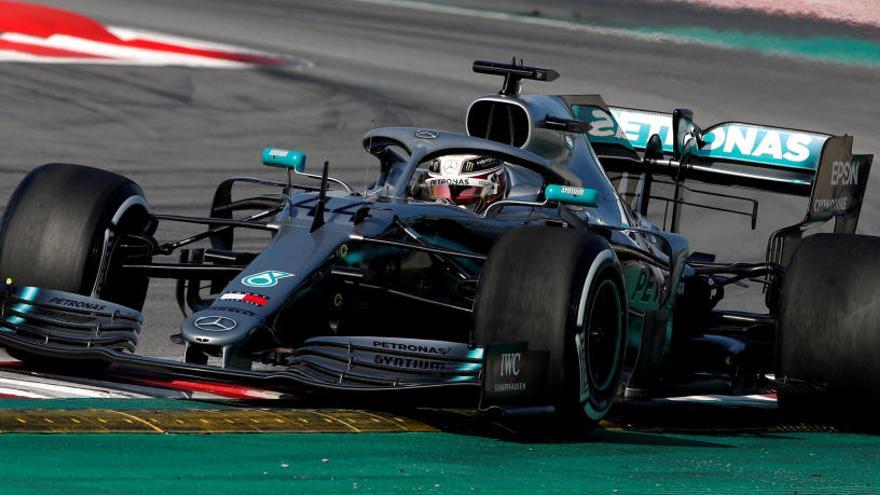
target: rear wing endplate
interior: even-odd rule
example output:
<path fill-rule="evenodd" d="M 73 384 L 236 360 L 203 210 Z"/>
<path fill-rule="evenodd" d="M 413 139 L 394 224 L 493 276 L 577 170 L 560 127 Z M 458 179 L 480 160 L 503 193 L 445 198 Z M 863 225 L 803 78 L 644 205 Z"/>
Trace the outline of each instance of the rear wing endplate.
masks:
<path fill-rule="evenodd" d="M 803 220 L 797 224 L 778 230 L 772 234 L 768 243 L 767 260 L 784 266 L 788 264 L 805 231 L 833 219 L 835 233 L 855 234 L 871 167 L 874 155 L 852 155 L 852 136 L 829 137 L 824 143 L 815 177 L 812 184 L 808 210 Z"/>

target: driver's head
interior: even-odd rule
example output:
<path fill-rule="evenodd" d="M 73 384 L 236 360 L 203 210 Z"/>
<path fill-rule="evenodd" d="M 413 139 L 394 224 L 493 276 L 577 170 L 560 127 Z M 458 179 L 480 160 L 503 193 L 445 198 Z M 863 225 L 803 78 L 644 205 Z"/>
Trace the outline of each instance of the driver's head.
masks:
<path fill-rule="evenodd" d="M 434 200 L 445 199 L 457 205 L 472 205 L 478 210 L 504 196 L 506 186 L 502 161 L 491 157 L 470 154 L 441 156 L 430 161 L 428 168 L 428 174 L 424 184 L 426 196 Z"/>

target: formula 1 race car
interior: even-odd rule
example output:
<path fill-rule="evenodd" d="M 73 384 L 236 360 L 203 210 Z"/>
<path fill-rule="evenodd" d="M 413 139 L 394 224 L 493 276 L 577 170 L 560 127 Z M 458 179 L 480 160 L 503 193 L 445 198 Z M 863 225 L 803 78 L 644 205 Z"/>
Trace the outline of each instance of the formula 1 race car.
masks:
<path fill-rule="evenodd" d="M 608 106 L 599 96 L 521 96 L 521 80 L 553 81 L 559 74 L 549 69 L 477 61 L 473 71 L 505 78 L 500 94 L 480 97 L 467 109 L 467 135 L 424 128 L 378 128 L 365 135 L 362 145 L 379 163 L 377 179 L 361 193 L 329 174 L 326 162 L 320 175 L 305 173 L 305 153 L 267 147 L 262 163 L 286 170 L 287 182 L 233 176 L 217 186 L 208 218 L 154 213 L 137 184 L 114 173 L 79 165 L 51 164 L 32 169 L 11 196 L 0 227 L 0 274 L 3 280 L 0 344 L 28 364 L 80 372 L 115 363 L 189 376 L 289 388 L 303 394 L 457 403 L 516 413 L 553 413 L 575 422 L 598 422 L 618 398 L 743 392 L 776 385 L 783 407 L 825 407 L 841 415 L 874 409 L 880 397 L 880 366 L 872 353 L 879 349 L 880 238 L 854 235 L 873 156 L 852 154 L 852 138 L 741 123 L 723 123 L 701 131 L 687 109 L 668 114 Z M 692 181 L 809 197 L 805 219 L 770 236 L 766 260 L 753 263 L 718 263 L 710 254 L 691 252 L 679 229 L 686 191 L 736 200 L 730 191 L 697 191 L 684 185 Z M 149 280 L 173 278 L 184 321 L 171 339 L 183 348 L 180 362 L 135 354 Z M 715 309 L 729 285 L 755 279 L 766 293 L 766 313 Z M 648 220 L 648 209 L 661 185 L 672 190 L 670 227 L 662 230 Z M 163 243 L 154 237 L 159 223 L 205 224 L 203 233 Z M 266 232 L 272 239 L 257 253 L 237 248 L 234 233 L 247 229 Z M 272 193 L 240 198 L 232 195 L 234 186 L 267 187 Z M 834 233 L 802 236 L 806 230 L 834 219 Z"/>

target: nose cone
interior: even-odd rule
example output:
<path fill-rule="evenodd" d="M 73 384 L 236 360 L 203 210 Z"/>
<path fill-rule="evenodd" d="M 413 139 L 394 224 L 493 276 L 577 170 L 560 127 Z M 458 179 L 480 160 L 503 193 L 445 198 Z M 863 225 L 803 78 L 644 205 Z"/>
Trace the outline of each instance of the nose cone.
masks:
<path fill-rule="evenodd" d="M 200 345 L 227 346 L 243 343 L 249 336 L 254 325 L 252 319 L 235 314 L 211 309 L 195 312 L 183 321 L 181 328 L 181 334 L 187 342 Z"/>

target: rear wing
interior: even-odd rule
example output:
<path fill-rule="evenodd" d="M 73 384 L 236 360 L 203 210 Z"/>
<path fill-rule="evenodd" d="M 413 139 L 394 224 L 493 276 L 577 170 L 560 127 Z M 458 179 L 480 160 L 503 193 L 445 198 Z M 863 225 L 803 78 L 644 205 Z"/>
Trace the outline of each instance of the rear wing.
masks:
<path fill-rule="evenodd" d="M 607 106 L 599 96 L 562 96 L 574 117 L 591 124 L 587 136 L 603 167 L 609 172 L 648 175 L 667 174 L 677 186 L 689 179 L 711 184 L 743 186 L 754 189 L 810 197 L 809 210 L 798 228 L 836 219 L 835 231 L 846 233 L 855 233 L 873 156 L 852 154 L 852 136 L 838 136 L 817 132 L 738 122 L 726 122 L 714 125 L 702 131 L 690 121 L 690 111 L 675 111 L 686 116 L 677 122 L 672 114 L 631 108 Z M 650 190 L 644 190 L 639 198 L 643 208 L 650 198 Z M 673 202 L 684 203 L 679 196 Z"/>
<path fill-rule="evenodd" d="M 699 167 L 704 182 L 713 182 L 711 175 L 715 175 L 722 184 L 736 177 L 758 188 L 793 194 L 808 195 L 819 165 L 824 144 L 832 135 L 815 132 L 737 122 L 726 122 L 711 126 L 701 133 L 702 142 L 693 158 L 692 165 Z M 618 107 L 609 107 L 610 115 L 634 150 L 645 151 L 651 135 L 656 134 L 660 137 L 663 154 L 672 156 L 674 147 L 672 114 Z"/>

